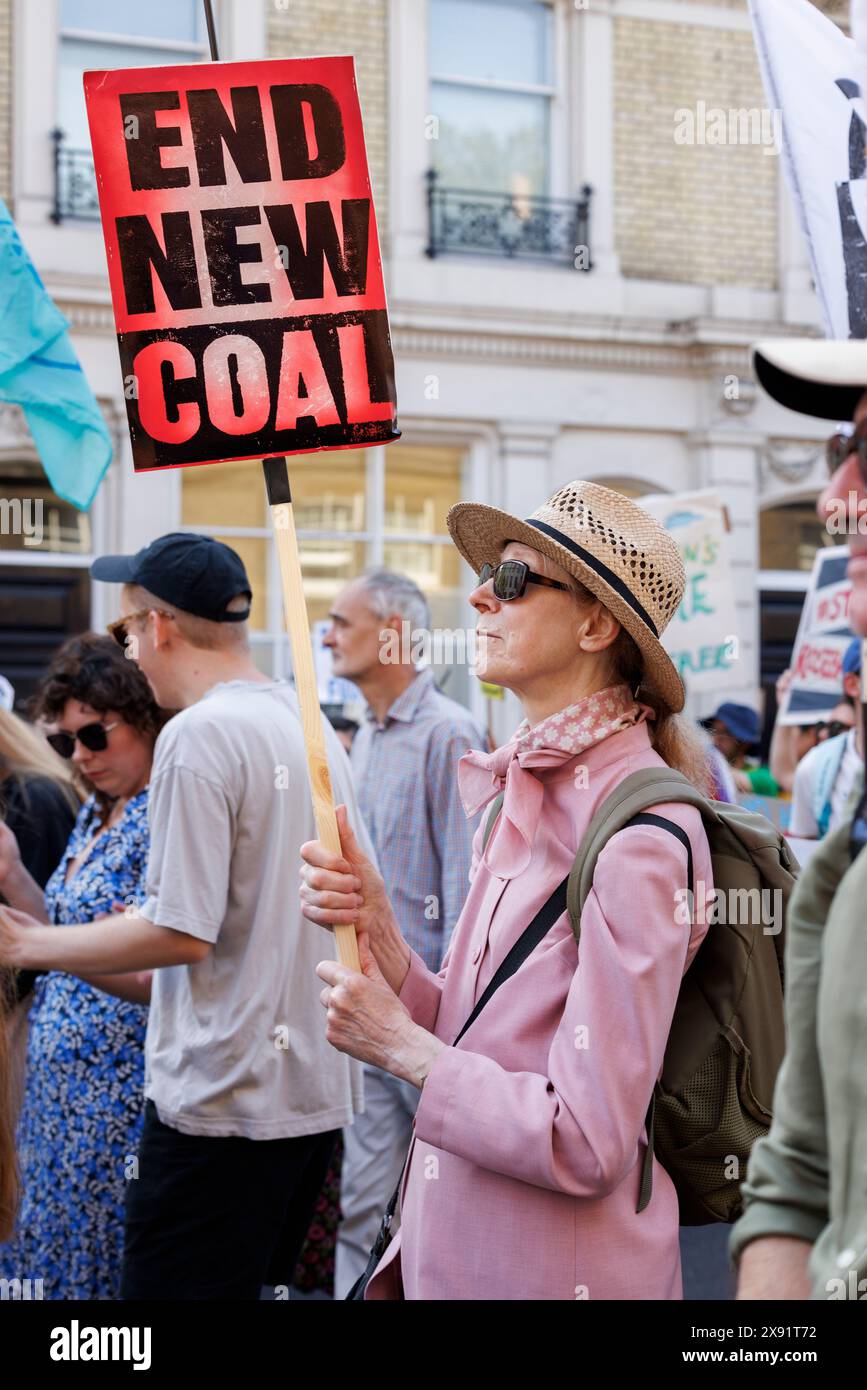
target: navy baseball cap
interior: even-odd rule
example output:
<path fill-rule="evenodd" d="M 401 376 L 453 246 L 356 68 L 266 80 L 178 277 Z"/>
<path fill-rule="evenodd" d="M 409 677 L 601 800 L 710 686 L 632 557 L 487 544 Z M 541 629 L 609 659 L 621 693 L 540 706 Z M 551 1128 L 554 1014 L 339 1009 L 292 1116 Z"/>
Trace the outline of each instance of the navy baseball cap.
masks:
<path fill-rule="evenodd" d="M 216 622 L 241 622 L 249 617 L 252 592 L 243 562 L 234 550 L 212 537 L 189 533 L 171 533 L 159 538 L 133 555 L 110 555 L 97 558 L 91 566 L 91 576 L 100 581 L 138 585 L 186 613 Z M 249 605 L 245 611 L 227 611 L 227 604 L 240 595 L 246 596 Z"/>
<path fill-rule="evenodd" d="M 847 648 L 842 659 L 842 672 L 843 676 L 861 673 L 861 656 L 862 638 L 854 638 Z"/>
<path fill-rule="evenodd" d="M 714 721 L 720 721 L 732 736 L 740 742 L 751 745 L 759 744 L 761 737 L 761 729 L 758 713 L 750 707 L 731 702 L 722 703 L 715 713 L 701 722 L 707 727 Z"/>

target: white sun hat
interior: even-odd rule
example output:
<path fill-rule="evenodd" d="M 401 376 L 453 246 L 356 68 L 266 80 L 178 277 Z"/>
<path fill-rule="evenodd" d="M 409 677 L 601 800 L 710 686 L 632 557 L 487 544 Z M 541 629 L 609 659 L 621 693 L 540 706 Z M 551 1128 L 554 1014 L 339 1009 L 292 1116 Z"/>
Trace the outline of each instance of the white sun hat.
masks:
<path fill-rule="evenodd" d="M 759 341 L 752 350 L 756 377 L 766 392 L 786 408 L 811 416 L 836 421 L 852 421 L 859 400 L 867 391 L 867 340 L 827 340 L 815 338 L 782 338 Z"/>

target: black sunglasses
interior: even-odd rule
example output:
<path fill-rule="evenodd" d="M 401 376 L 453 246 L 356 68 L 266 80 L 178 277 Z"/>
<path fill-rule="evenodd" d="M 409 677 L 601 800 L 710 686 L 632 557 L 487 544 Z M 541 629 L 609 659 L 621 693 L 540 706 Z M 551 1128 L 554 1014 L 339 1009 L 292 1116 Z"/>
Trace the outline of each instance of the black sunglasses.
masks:
<path fill-rule="evenodd" d="M 141 609 L 109 623 L 106 628 L 107 633 L 126 651 L 127 642 L 129 637 L 127 626 L 130 622 L 140 619 L 152 612 L 156 612 L 167 618 L 174 619 L 173 615 L 162 609 L 150 607 Z"/>
<path fill-rule="evenodd" d="M 533 572 L 525 562 L 515 559 L 508 559 L 495 566 L 485 563 L 479 571 L 478 580 L 480 587 L 493 578 L 493 594 L 499 600 L 505 602 L 513 601 L 523 596 L 528 582 L 547 587 L 564 590 L 569 590 L 567 585 Z"/>
<path fill-rule="evenodd" d="M 826 459 L 829 472 L 832 476 L 842 466 L 851 455 L 856 455 L 862 481 L 867 488 L 867 418 L 850 430 L 840 429 L 827 440 L 826 447 Z"/>
<path fill-rule="evenodd" d="M 104 751 L 108 746 L 108 733 L 116 727 L 120 721 L 108 725 L 95 722 L 82 727 L 73 734 L 65 731 L 54 732 L 46 735 L 46 740 L 58 755 L 65 759 L 69 759 L 73 756 L 76 739 L 87 749 L 94 752 Z"/>

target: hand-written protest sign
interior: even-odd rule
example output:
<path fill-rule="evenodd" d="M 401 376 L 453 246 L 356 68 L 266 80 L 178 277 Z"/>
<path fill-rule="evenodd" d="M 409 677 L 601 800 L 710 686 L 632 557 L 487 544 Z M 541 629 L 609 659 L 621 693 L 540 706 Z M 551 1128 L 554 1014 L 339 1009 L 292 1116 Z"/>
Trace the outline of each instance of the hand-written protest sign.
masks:
<path fill-rule="evenodd" d="M 678 544 L 684 564 L 686 583 L 682 602 L 662 637 L 662 641 L 690 692 L 719 689 L 721 682 L 730 687 L 745 684 L 744 666 L 737 662 L 739 652 L 737 619 L 722 505 L 718 495 L 710 489 L 694 493 L 641 497 L 640 504 L 658 520 Z"/>
<path fill-rule="evenodd" d="M 354 446 L 397 439 L 394 373 L 380 256 L 352 58 L 331 58 L 202 64 L 87 73 L 84 82 L 136 470 Z"/>
<path fill-rule="evenodd" d="M 839 546 L 818 550 L 803 608 L 791 661 L 792 679 L 778 716 L 782 725 L 808 724 L 825 720 L 842 698 L 842 658 L 852 638 L 848 616 L 851 583 L 846 574 L 849 556 L 848 548 Z"/>

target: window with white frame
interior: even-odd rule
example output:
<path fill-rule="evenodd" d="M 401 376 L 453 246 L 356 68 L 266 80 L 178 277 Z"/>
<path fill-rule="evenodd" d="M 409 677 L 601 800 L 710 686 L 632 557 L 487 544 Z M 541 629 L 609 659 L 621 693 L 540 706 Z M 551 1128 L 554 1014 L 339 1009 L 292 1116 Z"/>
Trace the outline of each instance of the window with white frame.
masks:
<path fill-rule="evenodd" d="M 438 138 L 432 142 L 434 166 L 442 184 L 450 188 L 508 193 L 518 197 L 547 196 L 551 191 L 551 139 L 552 105 L 555 94 L 554 15 L 550 0 L 428 0 L 431 112 L 438 120 Z"/>
<path fill-rule="evenodd" d="M 90 514 L 79 510 L 54 493 L 40 464 L 32 459 L 14 457 L 0 462 L 0 564 L 15 563 L 24 555 L 51 553 L 67 556 L 89 555 L 93 550 Z"/>
<path fill-rule="evenodd" d="M 445 519 L 448 509 L 466 494 L 466 454 L 462 448 L 403 443 L 387 447 L 293 456 L 289 462 L 295 521 L 298 532 L 305 597 L 311 626 L 325 619 L 340 589 L 369 566 L 382 566 L 409 575 L 425 593 L 431 609 L 432 627 L 455 637 L 430 646 L 431 665 L 445 694 L 469 704 L 471 672 L 459 649 L 466 618 L 465 602 L 467 589 L 459 555 L 449 536 Z M 227 463 L 214 470 L 208 467 L 181 470 L 181 527 L 218 537 L 238 551 L 244 561 L 254 594 L 251 622 L 254 654 L 261 669 L 282 677 L 290 669 L 290 653 L 285 632 L 279 564 L 260 470 L 249 462 Z"/>
<path fill-rule="evenodd" d="M 200 61 L 208 56 L 202 0 L 146 0 L 142 3 L 121 3 L 117 0 L 59 0 L 60 40 L 57 104 L 58 125 L 70 147 L 89 151 L 90 145 L 81 77 L 85 71 L 144 66 L 156 66 Z"/>

